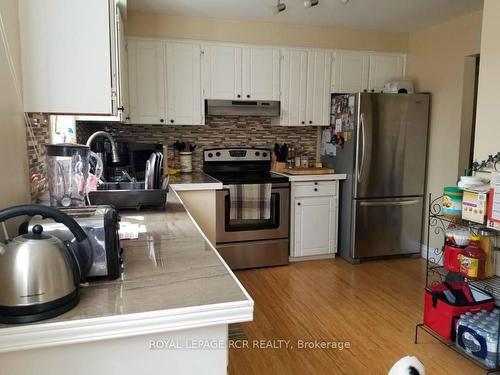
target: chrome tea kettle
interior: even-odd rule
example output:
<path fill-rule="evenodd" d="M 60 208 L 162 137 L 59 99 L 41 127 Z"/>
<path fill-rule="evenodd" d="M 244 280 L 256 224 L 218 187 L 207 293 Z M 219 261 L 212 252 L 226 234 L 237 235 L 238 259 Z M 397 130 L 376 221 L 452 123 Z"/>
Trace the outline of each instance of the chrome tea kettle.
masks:
<path fill-rule="evenodd" d="M 49 318 L 59 315 L 73 308 L 79 302 L 79 285 L 85 278 L 92 260 L 91 257 L 90 244 L 84 231 L 73 218 L 56 209 L 39 205 L 22 205 L 0 210 L 0 222 L 20 216 L 32 216 L 39 215 L 45 218 L 50 218 L 67 226 L 75 237 L 77 244 L 73 241 L 64 242 L 53 236 L 44 234 L 42 225 L 36 225 L 32 228 L 32 232 L 20 235 L 11 240 L 6 239 L 6 245 L 0 245 L 0 323 L 26 323 Z"/>

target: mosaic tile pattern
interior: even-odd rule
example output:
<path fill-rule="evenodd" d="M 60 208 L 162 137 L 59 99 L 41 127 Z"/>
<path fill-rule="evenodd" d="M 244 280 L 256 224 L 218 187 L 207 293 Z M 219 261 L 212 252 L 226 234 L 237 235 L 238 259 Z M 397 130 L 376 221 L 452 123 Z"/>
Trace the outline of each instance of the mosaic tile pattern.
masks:
<path fill-rule="evenodd" d="M 26 127 L 27 135 L 27 147 L 29 168 L 30 184 L 31 198 L 32 202 L 36 202 L 38 196 L 43 192 L 47 191 L 48 187 L 46 179 L 46 154 L 44 145 L 50 142 L 50 135 L 49 114 L 31 113 L 28 115 L 30 123 L 30 128 Z"/>
<path fill-rule="evenodd" d="M 300 148 L 307 155 L 310 160 L 315 160 L 316 152 L 317 127 L 290 127 L 272 126 L 270 118 L 243 116 L 208 116 L 205 126 L 140 125 L 109 123 L 77 123 L 77 139 L 79 143 L 85 143 L 86 139 L 94 132 L 98 130 L 105 130 L 111 133 L 117 140 L 135 142 L 171 144 L 178 140 L 188 143 L 195 143 L 197 147 L 193 155 L 193 170 L 201 170 L 202 164 L 202 150 L 213 147 L 264 147 L 272 149 L 275 142 L 282 144 L 286 143 Z"/>

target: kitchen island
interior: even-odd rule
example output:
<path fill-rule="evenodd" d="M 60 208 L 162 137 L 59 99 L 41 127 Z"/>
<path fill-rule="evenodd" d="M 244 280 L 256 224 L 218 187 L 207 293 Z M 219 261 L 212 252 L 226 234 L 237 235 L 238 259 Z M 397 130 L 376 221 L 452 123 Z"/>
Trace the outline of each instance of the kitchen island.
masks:
<path fill-rule="evenodd" d="M 122 221 L 139 224 L 139 239 L 123 241 L 124 248 L 125 268 L 121 278 L 113 281 L 103 280 L 93 281 L 81 289 L 81 301 L 74 309 L 56 318 L 27 325 L 0 325 L 0 372 L 11 375 L 40 373 L 63 374 L 132 374 L 145 373 L 178 374 L 225 374 L 227 365 L 227 324 L 253 320 L 253 301 L 193 220 L 175 191 L 169 192 L 166 208 L 161 210 L 121 212 Z"/>

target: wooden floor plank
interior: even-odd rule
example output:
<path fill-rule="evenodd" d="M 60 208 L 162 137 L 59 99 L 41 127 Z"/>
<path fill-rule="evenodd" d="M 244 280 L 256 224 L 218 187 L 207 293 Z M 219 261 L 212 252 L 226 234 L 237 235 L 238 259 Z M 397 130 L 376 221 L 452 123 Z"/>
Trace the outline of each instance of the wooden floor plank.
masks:
<path fill-rule="evenodd" d="M 428 374 L 483 374 L 482 370 L 458 354 L 447 348 L 432 337 L 421 331 L 418 345 L 413 344 L 415 324 L 422 321 L 425 262 L 420 259 L 397 259 L 368 262 L 357 265 L 352 265 L 340 259 L 292 263 L 288 266 L 238 271 L 236 275 L 255 300 L 254 321 L 241 324 L 251 347 L 247 349 L 230 348 L 229 373 L 235 375 L 262 374 L 384 374 L 400 358 L 407 355 L 415 355 L 425 364 Z M 343 350 L 325 349 L 297 349 L 296 344 L 297 340 L 349 341 L 352 348 Z M 253 341 L 263 339 L 289 340 L 296 347 L 275 349 L 252 348 Z"/>

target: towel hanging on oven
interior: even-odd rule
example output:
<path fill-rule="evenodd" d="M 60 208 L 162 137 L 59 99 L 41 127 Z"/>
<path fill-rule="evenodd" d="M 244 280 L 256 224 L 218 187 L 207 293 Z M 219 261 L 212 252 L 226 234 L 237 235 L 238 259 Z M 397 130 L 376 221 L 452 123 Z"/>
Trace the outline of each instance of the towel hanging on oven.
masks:
<path fill-rule="evenodd" d="M 230 211 L 230 220 L 266 220 L 270 219 L 271 203 L 271 192 L 272 184 L 268 183 L 269 184 L 241 184 L 229 185 Z"/>

